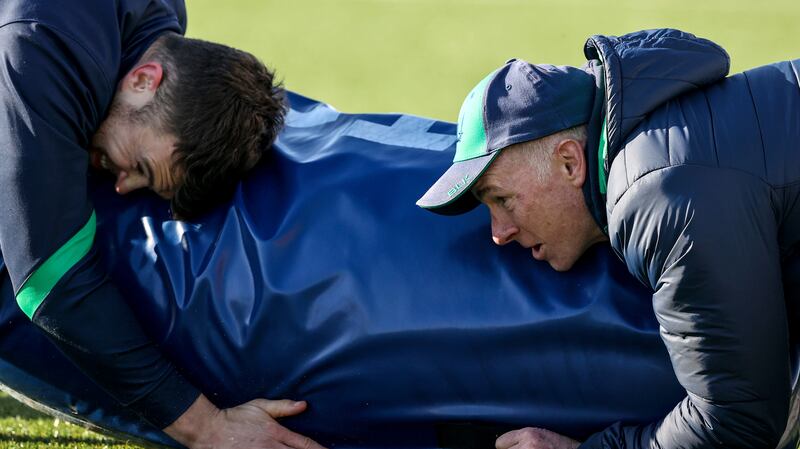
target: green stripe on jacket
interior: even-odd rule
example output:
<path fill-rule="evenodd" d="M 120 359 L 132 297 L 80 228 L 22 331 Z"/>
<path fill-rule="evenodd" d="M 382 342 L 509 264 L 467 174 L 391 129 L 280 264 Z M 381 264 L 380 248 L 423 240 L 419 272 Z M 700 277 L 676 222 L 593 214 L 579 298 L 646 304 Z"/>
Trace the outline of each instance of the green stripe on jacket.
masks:
<path fill-rule="evenodd" d="M 23 312 L 31 319 L 38 308 L 50 293 L 58 281 L 79 261 L 89 252 L 94 240 L 96 229 L 96 218 L 94 210 L 87 223 L 67 242 L 33 272 L 16 295 L 16 299 Z"/>

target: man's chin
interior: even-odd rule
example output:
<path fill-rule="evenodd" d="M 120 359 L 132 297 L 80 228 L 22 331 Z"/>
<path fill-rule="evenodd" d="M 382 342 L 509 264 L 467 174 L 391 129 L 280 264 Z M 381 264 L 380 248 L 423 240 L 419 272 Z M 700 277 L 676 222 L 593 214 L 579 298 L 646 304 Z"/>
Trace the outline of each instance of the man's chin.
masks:
<path fill-rule="evenodd" d="M 559 258 L 548 260 L 548 262 L 552 268 L 556 271 L 560 272 L 564 272 L 568 271 L 573 267 L 577 260 L 577 258 L 569 258 L 565 259 Z"/>
<path fill-rule="evenodd" d="M 553 263 L 550 263 L 550 266 L 556 271 L 561 272 L 565 272 L 572 268 L 572 266 L 575 264 L 571 264 L 567 266 L 562 265 Z"/>

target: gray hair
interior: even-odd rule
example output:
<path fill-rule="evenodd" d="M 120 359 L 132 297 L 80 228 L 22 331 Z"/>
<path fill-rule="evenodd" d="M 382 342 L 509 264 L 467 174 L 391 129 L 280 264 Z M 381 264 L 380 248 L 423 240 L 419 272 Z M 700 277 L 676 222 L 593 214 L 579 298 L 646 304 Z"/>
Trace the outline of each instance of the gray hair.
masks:
<path fill-rule="evenodd" d="M 555 146 L 563 140 L 570 139 L 580 142 L 583 147 L 586 143 L 587 135 L 587 125 L 578 125 L 532 141 L 527 142 L 527 144 L 520 147 L 522 159 L 527 161 L 539 182 L 543 182 L 547 180 L 551 172 L 549 168 L 553 155 L 553 150 Z"/>

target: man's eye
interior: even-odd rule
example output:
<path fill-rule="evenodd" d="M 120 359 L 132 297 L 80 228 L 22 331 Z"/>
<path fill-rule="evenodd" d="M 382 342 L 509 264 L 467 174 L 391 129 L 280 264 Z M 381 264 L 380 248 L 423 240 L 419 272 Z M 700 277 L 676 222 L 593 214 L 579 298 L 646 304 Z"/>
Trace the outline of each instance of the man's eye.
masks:
<path fill-rule="evenodd" d="M 509 205 L 510 200 L 509 197 L 495 197 L 495 202 L 502 207 L 507 209 Z"/>

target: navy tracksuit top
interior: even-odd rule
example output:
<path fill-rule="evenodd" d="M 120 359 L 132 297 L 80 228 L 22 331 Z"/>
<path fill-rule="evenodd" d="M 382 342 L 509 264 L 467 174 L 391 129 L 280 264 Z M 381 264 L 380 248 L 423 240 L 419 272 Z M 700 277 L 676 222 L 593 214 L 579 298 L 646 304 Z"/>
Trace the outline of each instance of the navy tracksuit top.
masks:
<path fill-rule="evenodd" d="M 95 217 L 87 195 L 88 144 L 106 114 L 119 81 L 158 36 L 166 32 L 184 33 L 186 22 L 183 0 L 5 0 L 0 2 L 0 75 L 3 87 L 0 92 L 0 251 L 22 310 L 74 361 L 111 394 L 159 427 L 167 426 L 195 400 L 199 393 L 166 361 L 135 320 L 118 290 L 109 282 L 93 242 Z"/>

